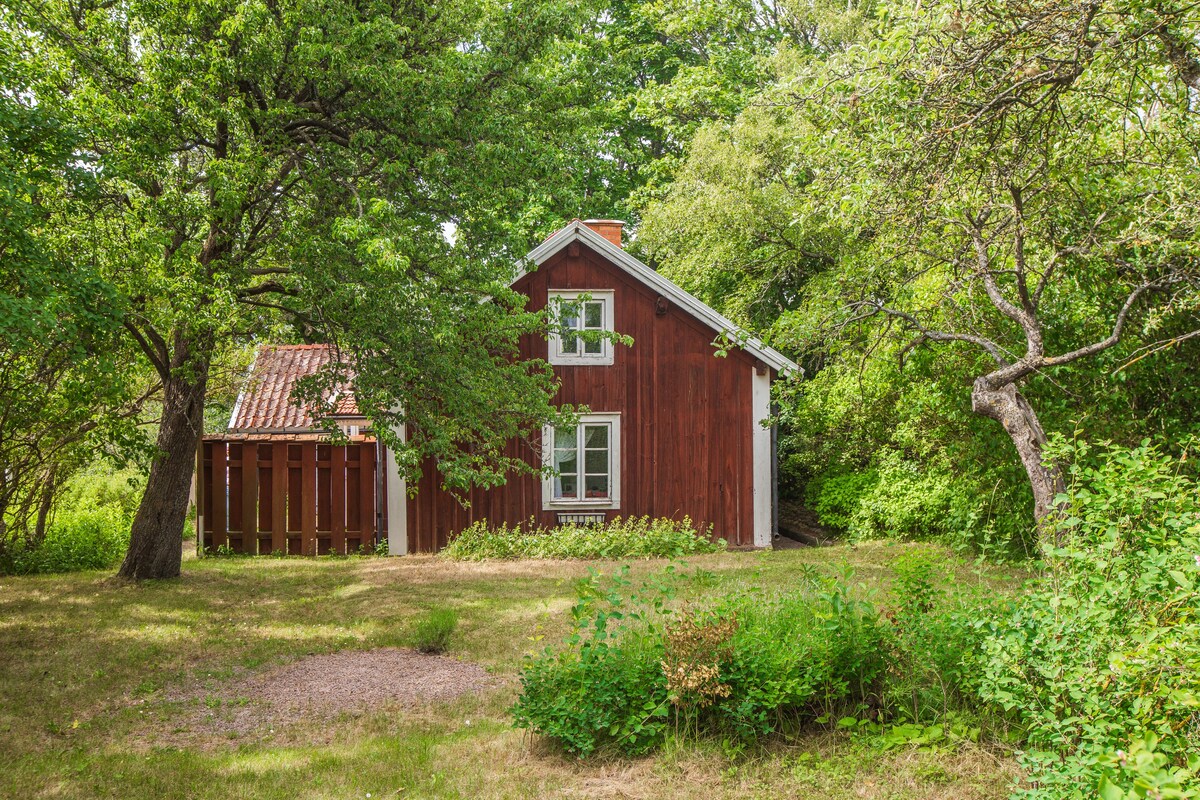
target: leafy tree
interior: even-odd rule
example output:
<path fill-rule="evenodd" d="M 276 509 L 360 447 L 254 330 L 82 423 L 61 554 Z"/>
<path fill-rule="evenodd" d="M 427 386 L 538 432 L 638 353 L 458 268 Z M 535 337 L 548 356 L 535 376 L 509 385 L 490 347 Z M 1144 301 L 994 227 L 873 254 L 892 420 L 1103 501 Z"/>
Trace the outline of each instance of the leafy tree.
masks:
<path fill-rule="evenodd" d="M 546 218 L 557 219 L 565 209 L 578 209 L 581 216 L 615 216 L 636 221 L 643 206 L 675 175 L 698 131 L 707 123 L 732 120 L 771 78 L 771 60 L 782 46 L 816 52 L 840 47 L 855 34 L 870 3 L 820 2 L 801 4 L 731 0 L 700 3 L 689 0 L 601 0 L 578 38 L 567 46 L 559 67 L 560 80 L 572 86 L 572 103 L 579 109 L 574 124 L 579 136 L 564 149 L 562 168 L 575 176 L 574 195 L 547 198 L 539 205 Z"/>
<path fill-rule="evenodd" d="M 711 134 L 760 168 L 755 196 L 768 211 L 748 212 L 745 198 L 732 212 L 759 219 L 752 232 L 775 231 L 733 267 L 756 276 L 748 314 L 757 306 L 779 316 L 775 336 L 805 343 L 811 357 L 839 360 L 889 355 L 903 365 L 928 345 L 953 345 L 960 364 L 975 362 L 970 406 L 976 415 L 999 422 L 1018 452 L 1033 494 L 1036 519 L 1050 514 L 1061 485 L 1057 466 L 1043 464 L 1044 425 L 1030 398 L 1060 421 L 1080 413 L 1053 395 L 1054 383 L 1079 394 L 1097 416 L 1122 412 L 1118 384 L 1128 378 L 1125 362 L 1166 350 L 1190 356 L 1185 343 L 1196 329 L 1197 228 L 1196 173 L 1195 9 L 1170 3 L 1062 2 L 979 2 L 894 4 L 881 8 L 875 35 L 843 53 L 799 63 L 764 99 L 775 106 L 739 122 L 755 126 L 757 147 L 722 132 Z M 649 243 L 661 251 L 683 237 L 648 235 Z M 929 377 L 928 360 L 907 379 Z M 683 197 L 702 198 L 702 190 L 684 189 Z M 646 232 L 667 227 L 650 217 Z M 1142 398 L 1160 390 L 1143 384 Z"/>
<path fill-rule="evenodd" d="M 115 437 L 135 438 L 131 423 L 145 397 L 133 397 L 128 391 L 138 383 L 122 364 L 114 335 L 119 324 L 114 295 L 87 264 L 72 260 L 48 221 L 69 194 L 87 195 L 94 184 L 89 173 L 71 159 L 76 137 L 68 122 L 36 102 L 30 92 L 35 67 L 24 59 L 27 40 L 12 28 L 8 14 L 0 11 L 0 126 L 0 557 L 13 539 L 34 547 L 44 536 L 53 505 L 72 473 Z"/>
<path fill-rule="evenodd" d="M 571 5 L 538 0 L 503 5 L 489 0 L 415 5 L 389 0 L 188 0 L 181 2 L 70 3 L 53 0 L 22 8 L 17 24 L 37 34 L 37 60 L 45 66 L 34 89 L 41 105 L 61 108 L 85 134 L 76 152 L 92 163 L 102 202 L 86 226 L 67 216 L 57 222 L 77 230 L 75 243 L 116 291 L 123 310 L 122 330 L 164 386 L 157 448 L 121 575 L 137 579 L 178 575 L 190 478 L 212 369 L 225 350 L 288 321 L 298 336 L 337 343 L 342 357 L 325 378 L 327 386 L 353 370 L 361 405 L 410 470 L 425 456 L 437 458 L 449 485 L 491 481 L 525 463 L 500 444 L 554 416 L 552 376 L 544 366 L 515 363 L 517 337 L 544 324 L 507 289 L 511 255 L 526 248 L 504 216 L 547 176 L 542 155 L 559 132 L 545 129 L 542 103 L 552 98 L 538 65 L 557 35 L 575 21 Z M 401 444 L 392 430 L 409 424 L 408 442 Z"/>

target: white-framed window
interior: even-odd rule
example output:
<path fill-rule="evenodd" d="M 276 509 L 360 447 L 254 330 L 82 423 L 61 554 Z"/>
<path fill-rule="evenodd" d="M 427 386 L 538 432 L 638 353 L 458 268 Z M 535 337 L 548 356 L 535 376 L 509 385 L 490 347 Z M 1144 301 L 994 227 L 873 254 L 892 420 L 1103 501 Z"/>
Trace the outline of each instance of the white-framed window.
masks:
<path fill-rule="evenodd" d="M 551 364 L 568 365 L 610 365 L 614 363 L 612 342 L 602 339 L 579 336 L 582 332 L 612 332 L 614 328 L 614 292 L 610 290 L 549 290 L 549 300 L 557 316 L 556 330 L 550 335 L 548 360 Z"/>
<path fill-rule="evenodd" d="M 547 426 L 543 432 L 543 456 L 545 465 L 554 471 L 543 479 L 543 509 L 568 508 L 620 508 L 620 414 L 586 414 L 580 416 L 577 425 Z"/>

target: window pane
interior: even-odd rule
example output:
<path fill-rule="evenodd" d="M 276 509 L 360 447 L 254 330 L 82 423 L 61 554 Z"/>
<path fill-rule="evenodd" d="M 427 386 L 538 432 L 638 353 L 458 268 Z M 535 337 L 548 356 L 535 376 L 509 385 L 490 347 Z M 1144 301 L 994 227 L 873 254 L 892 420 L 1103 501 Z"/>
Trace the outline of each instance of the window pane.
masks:
<path fill-rule="evenodd" d="M 561 351 L 565 354 L 578 354 L 579 338 L 576 333 L 564 331 L 561 335 Z"/>
<path fill-rule="evenodd" d="M 607 448 L 609 427 L 606 423 L 599 425 L 585 425 L 585 448 Z"/>
<path fill-rule="evenodd" d="M 574 475 L 578 470 L 578 460 L 576 451 L 556 450 L 554 454 L 553 467 L 556 471 L 565 474 L 569 473 Z"/>
<path fill-rule="evenodd" d="M 584 328 L 589 329 L 603 329 L 603 303 L 598 301 L 593 302 L 588 302 L 584 304 Z"/>
<path fill-rule="evenodd" d="M 554 434 L 554 447 L 557 449 L 575 449 L 577 445 L 576 440 L 576 427 L 572 426 L 567 426 L 563 427 L 556 427 Z"/>
<path fill-rule="evenodd" d="M 599 340 L 583 341 L 584 349 L 584 353 L 589 354 L 602 354 L 604 341 Z"/>
<path fill-rule="evenodd" d="M 597 476 L 587 476 L 585 479 L 585 498 L 609 498 L 608 481 L 608 476 L 603 475 Z"/>
<path fill-rule="evenodd" d="M 608 473 L 609 455 L 607 450 L 586 450 L 584 459 L 585 471 L 588 475 L 605 475 Z"/>
<path fill-rule="evenodd" d="M 567 475 L 565 474 L 554 478 L 554 499 L 578 499 L 578 477 L 574 474 Z"/>

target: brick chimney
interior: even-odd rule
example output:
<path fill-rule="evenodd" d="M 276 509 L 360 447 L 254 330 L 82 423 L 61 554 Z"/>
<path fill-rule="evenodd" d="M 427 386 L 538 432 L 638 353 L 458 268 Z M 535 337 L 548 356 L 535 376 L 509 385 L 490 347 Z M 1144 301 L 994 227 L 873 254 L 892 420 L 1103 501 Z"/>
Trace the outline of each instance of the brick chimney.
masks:
<path fill-rule="evenodd" d="M 622 232 L 625 222 L 620 220 L 591 219 L 583 221 L 583 224 L 606 239 L 619 248 L 622 247 Z"/>

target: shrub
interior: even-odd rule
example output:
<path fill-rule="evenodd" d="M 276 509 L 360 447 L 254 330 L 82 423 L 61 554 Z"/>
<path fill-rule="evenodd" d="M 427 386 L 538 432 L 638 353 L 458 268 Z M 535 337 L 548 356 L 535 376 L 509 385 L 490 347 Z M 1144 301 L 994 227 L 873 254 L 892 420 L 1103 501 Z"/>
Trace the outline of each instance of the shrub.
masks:
<path fill-rule="evenodd" d="M 673 585 L 632 588 L 625 570 L 606 583 L 595 574 L 581 585 L 571 633 L 561 650 L 548 649 L 527 659 L 521 674 L 522 691 L 513 711 L 516 725 L 554 738 L 570 753 L 584 756 L 604 747 L 629 755 L 643 754 L 659 744 L 672 724 L 683 730 L 748 740 L 775 732 L 784 725 L 814 719 L 828 709 L 863 700 L 873 692 L 886 667 L 885 629 L 869 604 L 852 599 L 844 582 L 823 581 L 814 594 L 742 592 L 704 605 L 672 606 Z"/>
<path fill-rule="evenodd" d="M 1017 795 L 1028 798 L 1200 797 L 1196 755 L 1200 750 L 1200 523 L 1197 482 L 1179 473 L 1181 465 L 1147 443 L 1130 450 L 1105 445 L 1096 452 L 1084 444 L 1059 443 L 1049 452 L 1061 463 L 1072 463 L 1063 516 L 1057 521 L 1057 540 L 1044 545 L 1045 569 L 1007 613 L 999 616 L 984 643 L 980 697 L 1013 713 L 1028 731 L 1022 761 L 1030 782 Z"/>
<path fill-rule="evenodd" d="M 666 604 L 674 595 L 674 582 L 669 579 L 632 588 L 627 565 L 605 582 L 595 570 L 577 584 L 577 600 L 571 611 L 573 625 L 561 651 L 546 647 L 541 653 L 527 657 L 520 673 L 521 693 L 512 710 L 515 725 L 553 738 L 569 753 L 586 756 L 603 747 L 634 756 L 647 752 L 662 741 L 669 723 L 667 680 L 660 666 L 663 651 L 660 627 L 670 613 Z"/>
<path fill-rule="evenodd" d="M 56 498 L 44 535 L 39 539 L 18 534 L 0 544 L 0 574 L 28 574 L 111 568 L 117 565 L 127 549 L 131 524 L 139 502 L 144 481 L 139 473 L 131 469 L 115 470 L 107 462 L 97 462 L 65 484 Z"/>
<path fill-rule="evenodd" d="M 885 464 L 879 468 L 878 479 L 862 496 L 848 527 L 851 538 L 860 540 L 892 537 L 904 540 L 932 540 L 944 537 L 954 529 L 953 511 L 957 492 L 953 477 L 939 472 L 923 470 L 911 462 L 885 458 Z"/>
<path fill-rule="evenodd" d="M 700 553 L 722 552 L 726 547 L 726 541 L 710 539 L 709 532 L 697 530 L 689 518 L 678 521 L 662 518 L 634 517 L 626 519 L 618 518 L 602 525 L 564 525 L 548 529 L 536 527 L 489 527 L 487 521 L 479 521 L 457 535 L 442 552 L 443 557 L 458 560 L 525 558 L 596 559 L 607 558 L 671 558 Z"/>
<path fill-rule="evenodd" d="M 894 608 L 888 615 L 892 623 L 894 672 L 887 683 L 883 698 L 885 715 L 890 720 L 920 725 L 946 721 L 978 706 L 977 694 L 980 648 L 989 628 L 982 622 L 995 616 L 1005 601 L 983 586 L 971 587 L 951 584 L 952 573 L 942 557 L 934 551 L 910 551 L 895 561 L 893 568 L 896 577 L 893 589 Z"/>
<path fill-rule="evenodd" d="M 6 571 L 16 574 L 50 573 L 109 568 L 118 564 L 128 547 L 131 521 L 118 507 L 87 505 L 58 512 L 50 525 L 43 540 L 31 546 L 18 539 L 7 551 Z"/>
<path fill-rule="evenodd" d="M 1027 557 L 1029 525 L 1024 515 L 1029 502 L 1027 481 L 1016 491 L 1007 475 L 993 474 L 964 476 L 961 471 L 940 466 L 919 465 L 888 449 L 876 454 L 876 466 L 859 472 L 822 474 L 807 483 L 804 501 L 815 511 L 821 524 L 858 540 L 893 538 L 909 541 L 939 541 L 959 550 L 986 554 L 989 558 L 1004 560 L 1016 556 Z M 1013 515 L 1012 508 L 1022 508 L 1022 515 Z"/>
<path fill-rule="evenodd" d="M 865 495 L 876 487 L 879 479 L 877 470 L 867 470 L 860 472 L 822 476 L 809 482 L 805 492 L 805 502 L 817 515 L 822 525 L 842 533 L 848 532 L 854 517 Z"/>
<path fill-rule="evenodd" d="M 414 646 L 420 652 L 430 654 L 444 653 L 448 647 L 449 641 L 458 624 L 458 614 L 451 608 L 438 608 L 428 612 L 417 622 L 414 632 Z"/>

